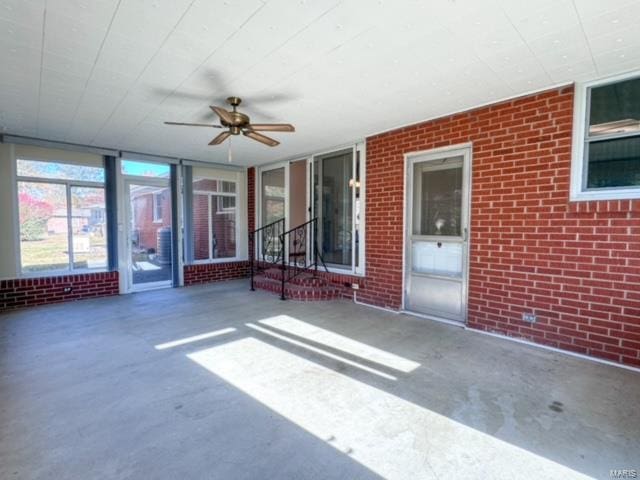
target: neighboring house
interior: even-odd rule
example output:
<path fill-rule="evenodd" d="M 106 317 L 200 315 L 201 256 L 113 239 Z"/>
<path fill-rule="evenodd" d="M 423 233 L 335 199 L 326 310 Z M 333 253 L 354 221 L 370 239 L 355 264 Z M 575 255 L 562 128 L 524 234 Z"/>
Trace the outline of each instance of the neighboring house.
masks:
<path fill-rule="evenodd" d="M 132 219 L 133 224 L 132 241 L 139 249 L 148 252 L 157 250 L 157 236 L 159 228 L 171 226 L 171 197 L 170 192 L 166 188 L 148 187 L 136 187 L 131 191 Z"/>
<path fill-rule="evenodd" d="M 104 224 L 106 215 L 104 206 L 96 206 L 84 208 L 72 208 L 71 226 L 74 233 L 80 233 L 90 228 L 94 229 Z M 50 234 L 67 234 L 67 208 L 63 209 L 55 209 L 52 216 L 47 221 L 47 232 Z"/>
<path fill-rule="evenodd" d="M 66 209 L 55 209 L 52 216 L 47 220 L 47 232 L 50 234 L 67 234 L 67 210 Z M 72 225 L 71 225 L 73 232 L 80 232 L 86 226 L 90 224 L 91 216 L 91 209 L 73 209 L 72 218 L 71 216 Z"/>

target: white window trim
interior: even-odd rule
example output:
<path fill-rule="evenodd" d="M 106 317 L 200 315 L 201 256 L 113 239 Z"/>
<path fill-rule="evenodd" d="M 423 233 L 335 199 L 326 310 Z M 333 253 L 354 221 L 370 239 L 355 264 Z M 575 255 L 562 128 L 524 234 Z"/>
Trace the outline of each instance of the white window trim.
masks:
<path fill-rule="evenodd" d="M 586 159 L 584 158 L 588 107 L 587 100 L 589 89 L 595 87 L 640 77 L 640 70 L 619 75 L 582 83 L 576 83 L 574 97 L 573 134 L 571 167 L 570 188 L 570 201 L 608 200 L 627 199 L 635 199 L 640 198 L 640 187 L 615 187 L 611 188 L 586 190 L 583 186 L 586 172 Z"/>
<path fill-rule="evenodd" d="M 161 193 L 154 192 L 152 195 L 152 205 L 153 219 L 153 223 L 162 223 L 163 221 L 162 217 L 160 216 L 159 218 L 158 213 L 157 202 L 158 198 L 160 198 Z"/>
<path fill-rule="evenodd" d="M 226 263 L 244 260 L 238 255 L 239 247 L 239 224 L 240 218 L 238 206 L 238 195 L 239 181 L 225 180 L 217 178 L 206 178 L 209 180 L 226 181 L 235 184 L 235 192 L 217 192 L 198 190 L 193 190 L 193 195 L 206 195 L 208 208 L 207 216 L 208 226 L 208 242 L 209 258 L 196 260 L 191 261 L 191 265 Z M 212 258 L 213 252 L 213 246 L 211 241 L 213 230 L 213 225 L 211 221 L 211 215 L 213 198 L 218 196 L 233 197 L 236 199 L 236 206 L 232 209 L 225 209 L 225 214 L 233 212 L 235 219 L 236 255 L 232 257 L 228 257 Z"/>
<path fill-rule="evenodd" d="M 17 278 L 31 278 L 58 277 L 67 275 L 71 275 L 109 272 L 108 267 L 85 268 L 74 268 L 74 257 L 72 236 L 70 232 L 72 227 L 71 218 L 71 204 L 70 200 L 71 188 L 76 187 L 85 187 L 102 188 L 106 190 L 106 183 L 79 180 L 57 179 L 43 177 L 21 176 L 17 174 L 17 160 L 33 160 L 52 163 L 66 163 L 62 161 L 45 160 L 30 158 L 16 157 L 14 161 L 14 176 L 13 183 L 15 190 L 15 234 L 17 238 L 15 253 L 16 254 Z M 69 256 L 69 267 L 66 269 L 54 269 L 24 272 L 22 264 L 19 213 L 20 205 L 17 186 L 18 182 L 41 183 L 50 183 L 64 185 L 66 190 L 67 200 L 67 212 Z"/>
<path fill-rule="evenodd" d="M 236 206 L 230 207 L 224 207 L 224 202 L 222 201 L 223 202 L 218 202 L 218 211 L 215 213 L 218 215 L 233 213 L 235 214 L 237 207 Z M 226 192 L 221 194 L 217 194 L 215 195 L 221 198 L 224 197 L 232 197 L 236 198 L 236 203 L 237 201 L 236 195 L 237 194 L 233 193 Z"/>

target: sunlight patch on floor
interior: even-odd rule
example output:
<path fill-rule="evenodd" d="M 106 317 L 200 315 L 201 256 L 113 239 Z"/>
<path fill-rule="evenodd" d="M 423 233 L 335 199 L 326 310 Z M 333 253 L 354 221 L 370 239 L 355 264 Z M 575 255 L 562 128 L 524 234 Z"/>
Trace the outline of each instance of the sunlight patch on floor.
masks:
<path fill-rule="evenodd" d="M 245 325 L 250 328 L 270 336 L 289 343 L 296 346 L 304 348 L 310 351 L 349 365 L 351 366 L 390 380 L 397 380 L 397 378 L 381 371 L 367 366 L 319 348 L 307 344 L 277 333 L 254 324 L 248 323 Z"/>
<path fill-rule="evenodd" d="M 386 392 L 254 338 L 244 338 L 189 354 L 189 358 L 274 411 L 385 478 L 398 479 L 469 478 L 511 479 L 515 478 L 548 479 L 568 479 L 589 478 L 567 467 L 464 425 Z"/>
<path fill-rule="evenodd" d="M 201 334 L 172 341 L 156 345 L 154 348 L 158 350 L 162 350 L 171 348 L 187 344 L 198 341 L 215 337 L 234 332 L 237 330 L 233 327 L 229 327 L 214 331 Z"/>
<path fill-rule="evenodd" d="M 156 265 L 146 261 L 137 261 L 139 262 L 134 262 L 133 267 L 134 270 L 141 271 L 152 271 L 159 270 L 163 268 L 162 266 Z"/>
<path fill-rule="evenodd" d="M 419 367 L 419 363 L 371 346 L 314 325 L 286 315 L 279 315 L 266 319 L 260 320 L 259 323 L 297 336 L 350 354 L 401 372 L 408 373 Z"/>

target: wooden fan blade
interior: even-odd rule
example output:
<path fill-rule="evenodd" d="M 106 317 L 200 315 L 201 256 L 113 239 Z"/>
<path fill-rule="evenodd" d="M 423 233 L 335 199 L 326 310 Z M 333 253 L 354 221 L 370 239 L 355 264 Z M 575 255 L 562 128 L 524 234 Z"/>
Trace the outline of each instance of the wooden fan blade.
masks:
<path fill-rule="evenodd" d="M 217 145 L 221 143 L 228 138 L 231 134 L 229 131 L 225 131 L 223 132 L 222 132 L 217 136 L 210 142 L 209 141 L 209 145 Z"/>
<path fill-rule="evenodd" d="M 295 132 L 294 126 L 290 124 L 277 124 L 251 124 L 247 127 L 253 131 L 264 131 L 285 132 Z"/>
<path fill-rule="evenodd" d="M 220 118 L 220 119 L 229 124 L 233 124 L 234 119 L 233 118 L 226 110 L 220 107 L 214 106 L 210 106 L 211 110 L 213 110 Z"/>
<path fill-rule="evenodd" d="M 197 123 L 193 123 L 173 122 L 165 121 L 164 124 L 168 125 L 189 126 L 207 127 L 214 128 L 223 128 L 223 127 L 219 125 L 207 124 Z"/>
<path fill-rule="evenodd" d="M 281 143 L 271 138 L 253 131 L 252 130 L 243 131 L 243 135 L 244 135 L 255 140 L 271 147 L 277 146 Z"/>

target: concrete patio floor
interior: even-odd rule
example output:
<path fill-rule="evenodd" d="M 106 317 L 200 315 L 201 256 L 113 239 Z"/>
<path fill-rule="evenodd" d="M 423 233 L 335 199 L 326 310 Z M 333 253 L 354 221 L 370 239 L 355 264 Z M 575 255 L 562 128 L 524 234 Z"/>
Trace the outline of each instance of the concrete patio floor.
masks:
<path fill-rule="evenodd" d="M 0 315 L 0 479 L 30 479 L 175 479 L 468 478 L 609 478 L 609 469 L 640 469 L 640 373 L 519 344 L 419 318 L 380 311 L 344 301 L 321 303 L 283 302 L 267 292 L 249 292 L 246 280 L 219 284 L 149 292 L 24 310 Z"/>

